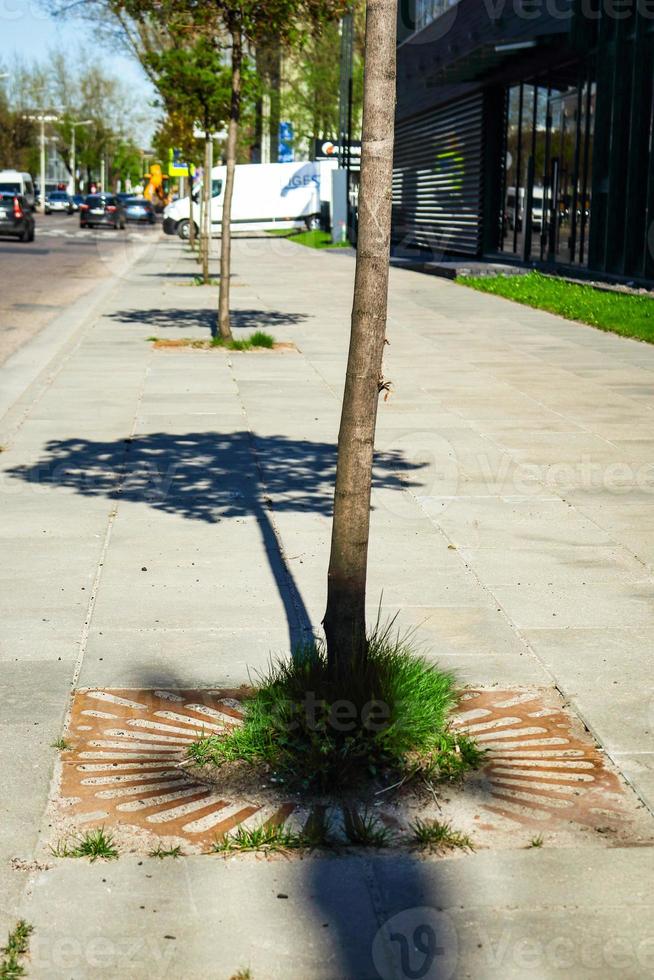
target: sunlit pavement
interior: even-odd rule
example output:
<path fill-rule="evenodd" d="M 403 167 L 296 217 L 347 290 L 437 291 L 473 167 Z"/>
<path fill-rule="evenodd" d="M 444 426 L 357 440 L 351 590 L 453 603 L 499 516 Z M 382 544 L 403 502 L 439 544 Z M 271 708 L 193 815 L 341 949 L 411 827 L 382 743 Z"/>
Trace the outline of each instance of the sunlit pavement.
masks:
<path fill-rule="evenodd" d="M 24 243 L 6 236 L 0 238 L 0 263 L 4 285 L 0 293 L 0 364 L 39 332 L 58 315 L 62 315 L 77 298 L 93 293 L 102 282 L 113 275 L 123 275 L 132 267 L 140 244 L 150 242 L 161 234 L 161 223 L 149 228 L 130 224 L 125 231 L 116 232 L 112 229 L 80 229 L 78 214 L 67 215 L 63 214 L 43 215 L 37 213 L 35 242 Z"/>
<path fill-rule="evenodd" d="M 148 337 L 206 337 L 216 308 L 216 289 L 192 287 L 196 262 L 176 240 L 139 242 L 130 267 L 95 290 L 93 307 L 54 321 L 6 363 L 1 378 L 14 397 L 0 425 L 1 533 L 7 555 L 2 588 L 3 830 L 0 876 L 3 930 L 20 914 L 35 925 L 30 975 L 37 977 L 228 977 L 249 965 L 256 980 L 433 977 L 643 977 L 654 968 L 653 847 L 621 848 L 593 830 L 584 846 L 528 848 L 534 826 L 516 821 L 514 849 L 423 859 L 408 853 L 270 859 L 199 856 L 164 861 L 126 853 L 110 864 L 51 858 L 46 803 L 72 688 L 173 691 L 237 686 L 321 619 L 324 608 L 331 486 L 351 305 L 353 259 L 258 237 L 237 241 L 232 294 L 236 335 L 258 327 L 297 345 L 300 353 L 227 355 L 220 351 L 154 350 Z M 624 786 L 647 821 L 654 796 L 651 655 L 653 635 L 650 405 L 654 350 L 405 270 L 393 270 L 385 370 L 394 392 L 380 405 L 378 472 L 373 504 L 369 616 L 400 614 L 400 625 L 417 626 L 427 654 L 454 669 L 467 685 L 559 689 L 633 787 Z"/>

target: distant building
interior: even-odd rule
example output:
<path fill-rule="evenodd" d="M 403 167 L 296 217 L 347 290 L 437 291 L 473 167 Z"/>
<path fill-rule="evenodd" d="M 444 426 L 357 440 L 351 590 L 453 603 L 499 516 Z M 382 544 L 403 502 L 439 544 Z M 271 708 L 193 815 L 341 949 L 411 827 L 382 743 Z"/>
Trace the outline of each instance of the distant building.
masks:
<path fill-rule="evenodd" d="M 54 190 L 63 185 L 65 188 L 69 181 L 69 172 L 62 157 L 53 141 L 47 142 L 46 163 L 46 192 Z"/>
<path fill-rule="evenodd" d="M 639 0 L 400 0 L 398 43 L 398 94 L 394 180 L 393 240 L 395 248 L 434 258 L 459 255 L 516 258 L 553 265 L 584 267 L 599 274 L 644 280 L 654 280 L 654 3 Z"/>

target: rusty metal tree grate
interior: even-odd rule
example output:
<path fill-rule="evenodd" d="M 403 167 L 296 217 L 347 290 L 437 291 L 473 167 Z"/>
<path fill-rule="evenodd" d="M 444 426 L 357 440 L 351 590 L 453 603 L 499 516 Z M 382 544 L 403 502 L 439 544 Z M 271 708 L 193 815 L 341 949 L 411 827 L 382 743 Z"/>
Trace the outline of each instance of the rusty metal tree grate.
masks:
<path fill-rule="evenodd" d="M 63 753 L 60 794 L 57 805 L 78 824 L 101 823 L 110 828 L 136 828 L 162 838 L 174 837 L 192 843 L 195 849 L 207 850 L 217 838 L 244 823 L 288 823 L 300 830 L 316 810 L 304 802 L 234 799 L 219 790 L 219 781 L 205 781 L 181 766 L 187 747 L 203 735 L 216 734 L 242 723 L 241 690 L 81 690 L 74 694 L 67 740 L 72 748 Z M 471 734 L 488 754 L 481 771 L 471 776 L 462 790 L 448 789 L 447 795 L 465 803 L 477 827 L 538 827 L 548 831 L 572 825 L 596 829 L 608 823 L 618 828 L 633 805 L 619 779 L 580 722 L 564 710 L 553 691 L 466 690 L 462 694 L 452 725 Z M 381 820 L 396 829 L 405 829 L 417 812 L 415 804 L 404 812 L 401 805 L 385 802 L 375 810 Z M 336 825 L 343 825 L 343 813 L 332 807 Z"/>

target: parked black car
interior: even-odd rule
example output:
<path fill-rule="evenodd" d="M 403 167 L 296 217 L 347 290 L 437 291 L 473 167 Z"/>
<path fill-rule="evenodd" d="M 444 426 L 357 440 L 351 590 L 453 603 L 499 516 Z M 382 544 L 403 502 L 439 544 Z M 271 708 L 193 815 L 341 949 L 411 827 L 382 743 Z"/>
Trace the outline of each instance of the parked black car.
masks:
<path fill-rule="evenodd" d="M 106 194 L 87 195 L 84 203 L 80 205 L 80 228 L 107 225 L 116 229 L 124 229 L 126 225 L 126 218 L 123 204 L 116 195 Z"/>
<path fill-rule="evenodd" d="M 81 194 L 75 194 L 72 198 L 73 203 L 73 207 L 75 211 L 79 211 L 81 204 L 83 204 L 85 200 L 85 195 Z"/>
<path fill-rule="evenodd" d="M 156 216 L 154 208 L 151 202 L 145 198 L 139 197 L 131 197 L 124 201 L 125 212 L 127 221 L 142 222 L 146 222 L 152 224 L 156 223 Z"/>
<path fill-rule="evenodd" d="M 33 214 L 29 204 L 23 196 L 12 193 L 0 192 L 0 235 L 16 237 L 23 242 L 33 242 L 35 235 L 35 223 Z"/>

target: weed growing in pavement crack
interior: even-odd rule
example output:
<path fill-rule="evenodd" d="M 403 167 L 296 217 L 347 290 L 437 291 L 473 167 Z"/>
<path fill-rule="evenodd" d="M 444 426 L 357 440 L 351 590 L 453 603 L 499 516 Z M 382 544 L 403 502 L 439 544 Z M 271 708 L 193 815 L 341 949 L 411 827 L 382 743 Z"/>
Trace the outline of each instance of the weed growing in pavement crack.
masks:
<path fill-rule="evenodd" d="M 157 848 L 149 852 L 149 857 L 163 859 L 169 857 L 175 858 L 182 856 L 181 847 L 177 846 L 168 849 L 164 849 L 160 843 Z"/>
<path fill-rule="evenodd" d="M 361 812 L 345 810 L 344 829 L 350 843 L 359 846 L 381 848 L 389 846 L 392 842 L 393 836 L 389 828 L 382 824 L 378 817 L 365 811 Z"/>
<path fill-rule="evenodd" d="M 25 968 L 21 960 L 29 953 L 29 939 L 34 930 L 33 926 L 23 920 L 19 920 L 14 929 L 9 933 L 7 944 L 0 949 L 2 956 L 0 960 L 0 980 L 15 980 L 26 975 Z"/>
<path fill-rule="evenodd" d="M 72 746 L 65 738 L 60 738 L 51 744 L 51 747 L 59 750 L 64 751 L 70 750 Z"/>
<path fill-rule="evenodd" d="M 118 858 L 118 852 L 113 837 L 101 827 L 87 832 L 71 841 L 61 841 L 51 849 L 53 856 L 63 858 L 70 858 L 89 857 L 92 863 L 99 858 L 103 858 L 107 860 Z"/>
<path fill-rule="evenodd" d="M 218 853 L 255 851 L 274 852 L 283 852 L 313 847 L 311 839 L 303 834 L 290 831 L 283 825 L 264 824 L 252 828 L 240 827 L 232 833 L 226 834 L 215 842 L 213 846 L 214 851 Z"/>
<path fill-rule="evenodd" d="M 452 829 L 451 824 L 437 821 L 424 821 L 418 818 L 410 826 L 410 830 L 413 836 L 414 845 L 430 851 L 439 850 L 461 849 L 473 851 L 475 846 L 468 835 Z"/>

